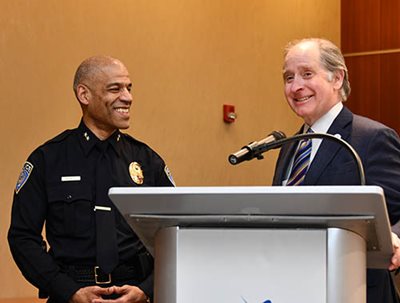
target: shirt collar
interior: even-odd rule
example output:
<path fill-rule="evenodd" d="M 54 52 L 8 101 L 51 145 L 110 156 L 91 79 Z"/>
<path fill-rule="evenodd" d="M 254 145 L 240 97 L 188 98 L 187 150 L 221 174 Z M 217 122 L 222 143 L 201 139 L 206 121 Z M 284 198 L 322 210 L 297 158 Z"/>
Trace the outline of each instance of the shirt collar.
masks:
<path fill-rule="evenodd" d="M 122 135 L 120 131 L 118 130 L 116 130 L 107 140 L 113 148 L 117 155 L 120 156 L 121 149 L 121 145 Z"/>
<path fill-rule="evenodd" d="M 96 145 L 99 140 L 100 142 L 100 139 L 87 127 L 83 121 L 81 121 L 78 128 L 78 137 L 85 155 L 86 156 L 91 152 Z M 121 149 L 122 133 L 118 130 L 117 129 L 110 137 L 106 139 L 112 147 L 118 156 L 120 156 Z"/>
<path fill-rule="evenodd" d="M 327 133 L 329 129 L 333 122 L 339 114 L 343 107 L 343 104 L 344 103 L 340 102 L 335 105 L 324 115 L 314 123 L 311 127 L 313 131 L 313 132 L 318 133 Z M 311 126 L 305 125 L 304 129 L 303 127 L 303 132 L 307 132 L 307 131 L 310 127 Z"/>

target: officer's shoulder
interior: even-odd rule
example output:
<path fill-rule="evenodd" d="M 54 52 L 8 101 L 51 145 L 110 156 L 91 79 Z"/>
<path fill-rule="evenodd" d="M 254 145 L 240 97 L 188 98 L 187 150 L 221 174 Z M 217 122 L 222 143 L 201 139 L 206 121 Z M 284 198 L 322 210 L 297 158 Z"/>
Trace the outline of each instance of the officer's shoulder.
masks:
<path fill-rule="evenodd" d="M 126 133 L 121 133 L 121 134 L 125 140 L 128 144 L 134 145 L 138 147 L 146 148 L 151 150 L 151 148 L 145 143 L 144 142 L 137 139 Z"/>
<path fill-rule="evenodd" d="M 54 137 L 43 144 L 42 143 L 41 147 L 49 146 L 66 141 L 73 133 L 74 131 L 74 129 L 67 129 Z"/>
<path fill-rule="evenodd" d="M 75 130 L 69 129 L 62 132 L 51 139 L 45 142 L 38 146 L 33 150 L 28 158 L 29 161 L 42 161 L 39 159 L 42 159 L 44 155 L 48 154 L 49 152 L 53 152 L 54 150 L 59 148 L 59 144 L 63 142 L 66 142 L 67 138 L 69 138 L 73 132 Z"/>
<path fill-rule="evenodd" d="M 161 156 L 153 149 L 147 144 L 135 138 L 130 135 L 125 133 L 121 133 L 127 144 L 136 149 L 138 149 L 143 152 L 150 154 L 152 154 L 157 157 L 161 158 Z"/>

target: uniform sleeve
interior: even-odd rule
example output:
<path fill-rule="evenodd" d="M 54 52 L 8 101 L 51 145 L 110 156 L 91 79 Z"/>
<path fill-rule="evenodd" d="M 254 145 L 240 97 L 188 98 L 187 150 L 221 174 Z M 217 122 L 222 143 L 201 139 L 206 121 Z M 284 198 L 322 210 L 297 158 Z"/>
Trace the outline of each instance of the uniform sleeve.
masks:
<path fill-rule="evenodd" d="M 168 167 L 167 167 L 164 162 L 162 169 L 161 167 L 161 171 L 159 179 L 159 186 L 171 186 L 175 187 L 175 182 L 174 182 L 172 174 Z"/>
<path fill-rule="evenodd" d="M 42 232 L 47 212 L 47 197 L 44 179 L 44 162 L 43 157 L 40 151 L 35 151 L 29 158 L 25 165 L 17 184 L 12 205 L 11 224 L 8 233 L 8 241 L 12 255 L 17 265 L 24 276 L 29 282 L 52 297 L 56 298 L 62 302 L 68 302 L 69 298 L 79 289 L 79 285 L 74 282 L 70 277 L 62 273 L 52 257 L 43 247 L 43 241 Z"/>
<path fill-rule="evenodd" d="M 400 221 L 400 141 L 399 137 L 395 131 L 389 128 L 385 128 L 377 132 L 370 142 L 364 165 L 365 167 L 366 183 L 369 185 L 376 185 L 382 187 L 384 190 L 391 226 Z"/>
<path fill-rule="evenodd" d="M 156 156 L 154 160 L 154 164 L 157 168 L 158 173 L 157 173 L 156 186 L 161 186 L 159 187 L 167 186 L 165 187 L 171 186 L 175 187 L 175 183 L 171 172 L 167 165 L 165 163 L 163 159 L 156 154 L 155 156 Z"/>
<path fill-rule="evenodd" d="M 147 276 L 145 280 L 141 282 L 139 286 L 138 286 L 149 298 L 150 296 L 150 301 L 153 302 L 153 294 L 154 276 L 154 272 L 153 272 L 148 276 Z"/>

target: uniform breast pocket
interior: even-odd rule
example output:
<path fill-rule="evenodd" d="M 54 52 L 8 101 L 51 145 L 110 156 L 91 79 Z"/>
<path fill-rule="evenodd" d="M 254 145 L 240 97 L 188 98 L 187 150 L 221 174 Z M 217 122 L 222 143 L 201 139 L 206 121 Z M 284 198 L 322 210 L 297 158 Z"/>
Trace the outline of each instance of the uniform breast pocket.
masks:
<path fill-rule="evenodd" d="M 71 182 L 50 187 L 48 191 L 49 209 L 49 213 L 47 217 L 47 227 L 51 229 L 55 234 L 77 236 L 86 232 L 94 225 L 93 199 L 90 187 L 81 183 L 83 182 L 75 183 Z"/>

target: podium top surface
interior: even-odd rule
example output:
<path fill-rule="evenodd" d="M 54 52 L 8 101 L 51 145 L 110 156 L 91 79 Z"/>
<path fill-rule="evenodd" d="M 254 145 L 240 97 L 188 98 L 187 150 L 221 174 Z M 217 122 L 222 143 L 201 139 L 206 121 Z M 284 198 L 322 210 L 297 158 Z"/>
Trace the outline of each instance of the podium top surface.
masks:
<path fill-rule="evenodd" d="M 328 228 L 335 227 L 350 230 L 359 234 L 367 241 L 368 255 L 368 266 L 373 267 L 381 267 L 389 260 L 392 250 L 389 225 L 383 189 L 377 186 L 299 186 L 295 187 L 265 186 L 255 187 L 171 187 L 113 188 L 109 189 L 109 196 L 148 249 L 152 251 L 155 236 L 160 229 L 171 226 L 188 227 L 279 228 Z"/>
<path fill-rule="evenodd" d="M 110 189 L 109 195 L 123 215 L 130 214 L 148 214 L 207 215 L 256 215 L 260 214 L 283 215 L 323 215 L 327 214 L 334 215 L 375 215 L 381 211 L 387 212 L 382 188 L 375 186 L 306 186 L 288 187 L 266 186 L 264 187 L 161 187 L 127 188 L 123 187 Z"/>

